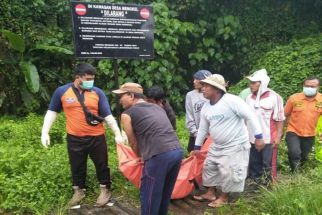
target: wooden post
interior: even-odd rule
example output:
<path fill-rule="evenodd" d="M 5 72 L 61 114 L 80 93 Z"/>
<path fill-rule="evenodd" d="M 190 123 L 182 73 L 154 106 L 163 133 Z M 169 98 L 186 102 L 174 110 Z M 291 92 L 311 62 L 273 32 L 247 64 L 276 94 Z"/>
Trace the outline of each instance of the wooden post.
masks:
<path fill-rule="evenodd" d="M 115 78 L 115 89 L 118 89 L 119 87 L 119 81 L 118 66 L 117 59 L 113 59 L 112 64 L 114 74 Z M 117 117 L 116 117 L 119 127 L 120 125 L 120 119 L 121 111 L 121 107 L 118 100 L 116 100 L 116 113 Z"/>

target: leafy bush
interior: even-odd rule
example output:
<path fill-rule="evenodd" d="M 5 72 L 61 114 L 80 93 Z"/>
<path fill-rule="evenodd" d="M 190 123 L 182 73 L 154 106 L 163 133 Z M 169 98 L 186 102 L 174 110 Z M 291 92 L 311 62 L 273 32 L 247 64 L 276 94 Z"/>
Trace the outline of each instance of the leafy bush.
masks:
<path fill-rule="evenodd" d="M 50 132 L 51 142 L 51 147 L 48 149 L 43 148 L 40 142 L 41 128 L 43 120 L 43 116 L 38 116 L 31 114 L 24 119 L 12 117 L 4 117 L 0 118 L 0 207 L 0 213 L 11 212 L 18 214 L 28 213 L 35 214 L 45 214 L 65 211 L 67 203 L 72 194 L 70 170 L 66 144 L 65 120 L 64 115 L 60 114 L 54 124 Z M 109 151 L 109 165 L 111 169 L 113 195 L 117 198 L 124 198 L 138 205 L 139 192 L 131 183 L 127 181 L 118 169 L 118 161 L 116 153 L 116 149 L 110 129 L 107 129 L 107 136 Z M 90 161 L 89 164 L 87 182 L 87 197 L 85 201 L 90 204 L 95 201 L 98 194 L 98 189 L 94 165 Z M 187 130 L 185 129 L 184 118 L 180 117 L 177 124 L 178 135 L 182 144 L 187 144 Z"/>
<path fill-rule="evenodd" d="M 271 88 L 277 92 L 286 100 L 291 95 L 302 90 L 302 84 L 305 78 L 311 75 L 315 75 L 321 78 L 321 72 L 322 68 L 321 59 L 322 50 L 321 46 L 322 40 L 322 35 L 321 34 L 313 36 L 304 39 L 294 40 L 289 44 L 284 46 L 278 46 L 266 54 L 255 63 L 252 70 L 257 70 L 263 68 L 267 70 L 271 80 L 269 86 Z M 230 91 L 237 94 L 248 85 L 248 81 L 244 79 L 236 85 L 231 87 Z"/>

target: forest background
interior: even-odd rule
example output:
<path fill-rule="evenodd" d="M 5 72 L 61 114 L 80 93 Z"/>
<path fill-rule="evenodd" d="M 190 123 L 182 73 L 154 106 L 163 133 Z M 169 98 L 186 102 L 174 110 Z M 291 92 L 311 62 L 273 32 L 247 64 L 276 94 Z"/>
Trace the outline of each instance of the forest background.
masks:
<path fill-rule="evenodd" d="M 187 142 L 188 136 L 184 123 L 184 96 L 192 87 L 192 76 L 198 69 L 206 69 L 214 73 L 221 73 L 229 83 L 229 92 L 237 94 L 248 84 L 244 77 L 254 71 L 265 67 L 271 78 L 270 87 L 279 93 L 286 100 L 289 95 L 302 90 L 302 82 L 308 75 L 316 75 L 322 79 L 322 0 L 235 0 L 231 1 L 219 0 L 184 0 L 128 1 L 107 1 L 111 3 L 150 4 L 154 7 L 155 37 L 154 45 L 155 55 L 154 60 L 116 60 L 119 70 L 119 83 L 131 81 L 140 83 L 145 89 L 154 85 L 162 86 L 167 93 L 167 97 L 178 115 L 178 124 L 177 133 L 184 148 Z M 1 0 L 0 5 L 0 187 L 0 213 L 33 214 L 66 214 L 66 202 L 71 196 L 70 177 L 65 144 L 65 132 L 64 115 L 60 115 L 50 133 L 53 145 L 49 150 L 45 150 L 40 143 L 40 134 L 43 118 L 53 91 L 59 86 L 73 80 L 72 68 L 80 61 L 74 57 L 70 4 L 68 0 Z M 232 207 L 225 207 L 214 212 L 218 214 L 322 214 L 322 171 L 321 164 L 314 158 L 316 149 L 321 147 L 318 142 L 304 171 L 298 175 L 289 175 L 286 150 L 284 140 L 280 146 L 279 161 L 279 172 L 287 176 L 272 190 L 263 190 L 259 196 L 252 198 L 242 198 Z M 114 114 L 117 99 L 110 91 L 116 87 L 112 59 L 87 60 L 99 69 L 94 85 L 103 89 L 110 101 Z M 117 159 L 114 145 L 109 141 L 113 186 L 113 194 L 118 198 L 123 197 L 138 202 L 138 191 L 126 181 L 117 168 Z M 88 202 L 93 202 L 98 192 L 93 167 L 90 163 L 88 183 Z M 107 132 L 108 139 L 112 139 L 112 134 Z M 322 121 L 318 129 L 322 133 Z M 95 0 L 91 2 L 108 2 Z"/>
<path fill-rule="evenodd" d="M 145 88 L 158 85 L 164 88 L 168 95 L 168 99 L 178 113 L 184 113 L 184 97 L 186 93 L 192 86 L 192 74 L 200 69 L 206 69 L 214 73 L 221 73 L 232 86 L 231 91 L 237 93 L 243 87 L 247 85 L 243 77 L 255 70 L 266 68 L 272 80 L 270 86 L 286 99 L 291 94 L 300 90 L 303 79 L 309 75 L 315 74 L 321 77 L 321 56 L 322 0 L 275 0 L 271 1 L 261 0 L 236 0 L 232 1 L 216 0 L 158 0 L 153 2 L 155 27 L 154 37 L 155 58 L 151 60 L 117 60 L 119 72 L 119 84 L 128 81 L 138 82 Z M 0 28 L 2 32 L 0 39 L 0 114 L 13 114 L 21 116 L 31 112 L 44 113 L 54 89 L 58 86 L 73 80 L 72 71 L 73 66 L 80 61 L 73 56 L 73 49 L 71 14 L 69 1 L 63 0 L 1 0 L 0 5 Z M 111 59 L 87 61 L 98 67 L 98 72 L 95 84 L 103 89 L 111 101 L 113 111 L 116 103 L 116 97 L 111 94 L 111 89 L 117 88 Z M 135 1 L 123 1 L 121 3 L 148 4 L 152 2 L 141 0 Z M 120 3 L 121 1 L 108 1 L 112 3 Z M 244 80 L 239 85 L 235 86 L 240 80 Z M 102 0 L 92 2 L 107 2 Z"/>

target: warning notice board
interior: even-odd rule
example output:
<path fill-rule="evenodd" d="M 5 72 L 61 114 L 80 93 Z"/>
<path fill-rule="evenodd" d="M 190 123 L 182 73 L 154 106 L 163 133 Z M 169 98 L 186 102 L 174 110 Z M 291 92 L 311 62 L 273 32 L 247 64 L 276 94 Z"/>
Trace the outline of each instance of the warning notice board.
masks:
<path fill-rule="evenodd" d="M 130 59 L 137 58 L 150 59 L 154 57 L 153 40 L 154 39 L 153 32 L 154 27 L 153 18 L 153 10 L 151 6 L 141 5 L 115 4 L 91 3 L 87 2 L 71 1 L 71 7 L 72 15 L 75 50 L 76 57 L 81 58 L 112 58 L 116 59 L 121 58 L 126 58 Z"/>

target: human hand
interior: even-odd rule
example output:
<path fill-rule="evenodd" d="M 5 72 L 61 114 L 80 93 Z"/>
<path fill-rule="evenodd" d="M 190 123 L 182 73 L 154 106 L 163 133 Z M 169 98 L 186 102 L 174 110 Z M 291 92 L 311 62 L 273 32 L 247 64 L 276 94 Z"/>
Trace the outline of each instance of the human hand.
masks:
<path fill-rule="evenodd" d="M 280 143 L 280 138 L 276 137 L 272 142 L 273 148 L 277 148 Z"/>
<path fill-rule="evenodd" d="M 194 150 L 190 152 L 190 156 L 198 156 L 200 152 L 200 150 Z"/>
<path fill-rule="evenodd" d="M 46 148 L 48 148 L 48 147 L 50 144 L 50 137 L 48 133 L 42 133 L 41 137 L 41 141 L 42 145 Z"/>
<path fill-rule="evenodd" d="M 259 151 L 260 151 L 265 147 L 265 143 L 264 143 L 263 139 L 255 139 L 255 148 Z"/>

